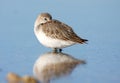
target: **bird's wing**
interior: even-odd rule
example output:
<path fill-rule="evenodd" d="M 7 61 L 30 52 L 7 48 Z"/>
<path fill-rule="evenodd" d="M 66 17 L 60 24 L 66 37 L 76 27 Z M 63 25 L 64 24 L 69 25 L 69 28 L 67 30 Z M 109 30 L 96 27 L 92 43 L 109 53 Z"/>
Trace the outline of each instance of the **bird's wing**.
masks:
<path fill-rule="evenodd" d="M 50 21 L 49 21 L 41 25 L 42 30 L 46 33 L 46 35 L 52 38 L 64 40 L 68 40 L 69 42 L 69 40 L 74 42 L 81 43 L 86 43 L 84 42 L 88 40 L 86 40 L 81 38 L 75 34 L 71 27 L 57 20 L 52 20 Z"/>

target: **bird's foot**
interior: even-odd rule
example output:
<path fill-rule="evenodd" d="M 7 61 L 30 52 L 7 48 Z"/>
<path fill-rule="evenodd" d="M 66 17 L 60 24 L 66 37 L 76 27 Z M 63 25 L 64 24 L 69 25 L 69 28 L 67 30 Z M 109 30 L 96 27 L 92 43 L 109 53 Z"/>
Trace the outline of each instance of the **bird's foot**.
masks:
<path fill-rule="evenodd" d="M 53 48 L 53 51 L 54 53 L 58 52 L 57 49 L 58 48 Z"/>
<path fill-rule="evenodd" d="M 62 49 L 59 49 L 59 52 L 62 52 Z"/>
<path fill-rule="evenodd" d="M 53 52 L 57 53 L 58 52 L 62 52 L 62 49 L 53 48 Z"/>

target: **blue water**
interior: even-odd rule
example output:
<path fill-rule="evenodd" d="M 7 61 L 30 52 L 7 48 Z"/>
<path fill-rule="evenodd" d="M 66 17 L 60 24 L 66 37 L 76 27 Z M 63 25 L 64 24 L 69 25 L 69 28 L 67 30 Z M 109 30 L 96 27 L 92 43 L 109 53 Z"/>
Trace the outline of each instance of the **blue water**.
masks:
<path fill-rule="evenodd" d="M 58 1 L 42 0 L 31 0 L 33 1 L 27 0 L 9 0 L 11 1 L 5 0 L 0 0 L 0 49 L 1 47 L 0 54 L 0 83 L 5 83 L 5 77 L 8 72 L 14 72 L 22 76 L 25 75 L 33 75 L 33 66 L 37 58 L 42 54 L 51 51 L 51 49 L 45 47 L 40 44 L 36 38 L 33 31 L 34 23 L 35 20 L 38 14 L 42 12 L 48 12 L 52 15 L 54 19 L 57 19 L 71 26 L 74 30 L 80 37 L 85 38 L 89 40 L 88 44 L 84 45 L 76 45 L 63 49 L 63 52 L 71 55 L 76 58 L 83 60 L 85 60 L 87 64 L 80 66 L 77 67 L 70 75 L 70 76 L 64 78 L 53 80 L 52 79 L 51 83 L 76 83 L 74 82 L 80 83 L 78 82 L 87 83 L 120 83 L 120 37 L 119 39 L 120 31 L 120 1 L 118 0 L 86 0 L 82 1 L 80 0 L 68 1 L 70 2 L 63 0 Z"/>

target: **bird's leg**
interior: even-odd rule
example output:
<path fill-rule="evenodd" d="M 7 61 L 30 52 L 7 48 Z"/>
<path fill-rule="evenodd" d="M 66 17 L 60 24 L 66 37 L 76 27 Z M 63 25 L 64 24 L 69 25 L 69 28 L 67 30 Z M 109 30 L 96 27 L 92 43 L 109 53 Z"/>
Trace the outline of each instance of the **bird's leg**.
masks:
<path fill-rule="evenodd" d="M 59 52 L 62 52 L 62 49 L 59 49 Z"/>
<path fill-rule="evenodd" d="M 53 52 L 57 53 L 55 52 L 57 52 L 57 48 L 53 48 Z"/>

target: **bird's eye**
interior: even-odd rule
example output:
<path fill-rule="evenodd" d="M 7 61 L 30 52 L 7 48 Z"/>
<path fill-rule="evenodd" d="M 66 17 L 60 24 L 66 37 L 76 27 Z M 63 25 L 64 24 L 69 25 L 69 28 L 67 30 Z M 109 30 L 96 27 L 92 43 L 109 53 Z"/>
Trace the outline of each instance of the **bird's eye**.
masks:
<path fill-rule="evenodd" d="M 47 20 L 47 18 L 44 18 L 44 20 Z"/>

